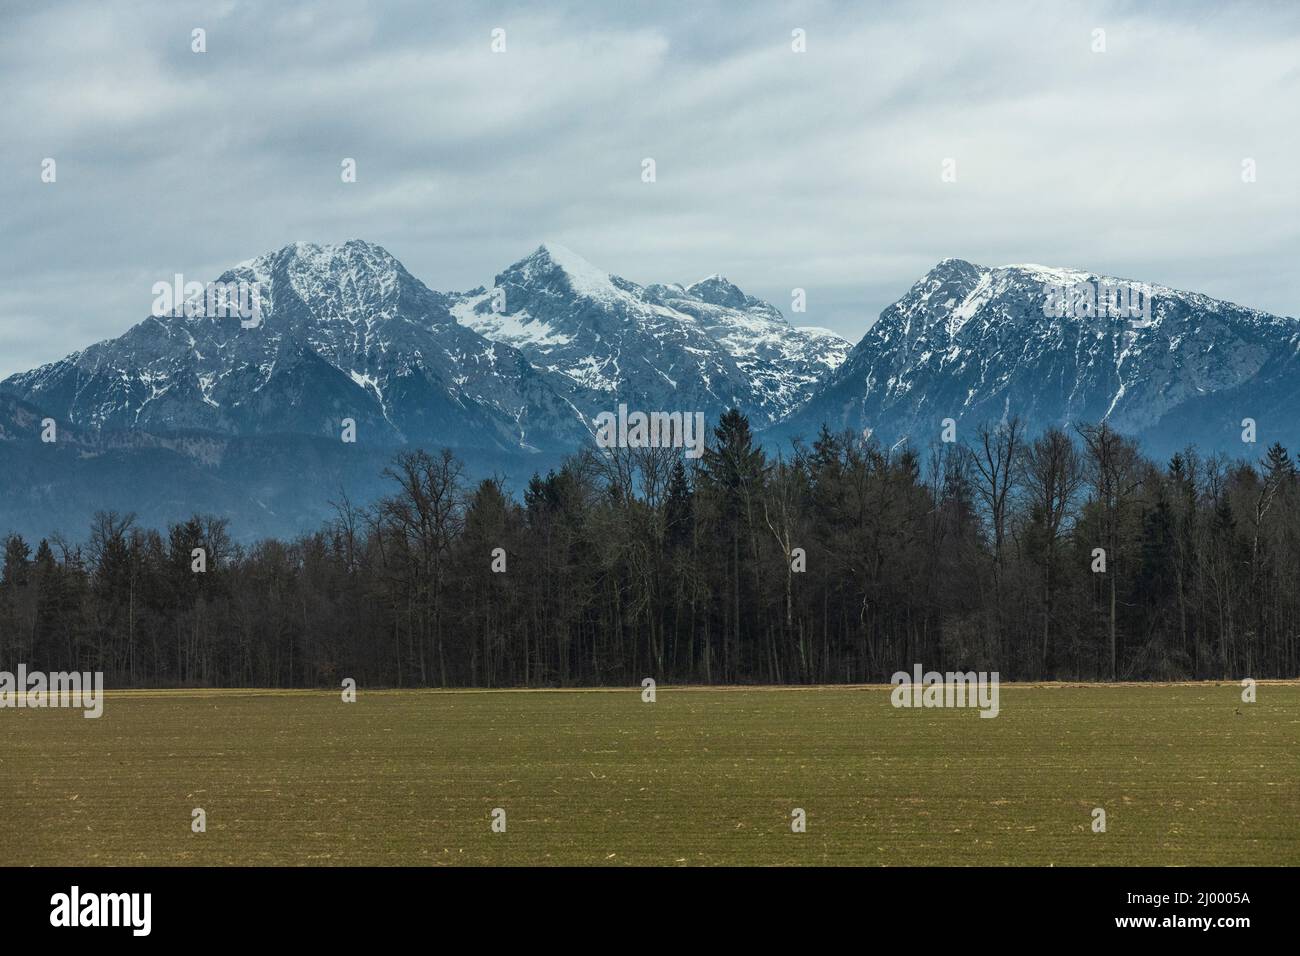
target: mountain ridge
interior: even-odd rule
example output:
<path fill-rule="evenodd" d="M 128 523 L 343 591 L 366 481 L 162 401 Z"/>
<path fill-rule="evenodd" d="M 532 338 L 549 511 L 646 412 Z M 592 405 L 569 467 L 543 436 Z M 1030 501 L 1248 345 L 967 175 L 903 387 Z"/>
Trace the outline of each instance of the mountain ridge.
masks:
<path fill-rule="evenodd" d="M 1162 453 L 1195 443 L 1210 451 L 1241 452 L 1241 420 L 1257 419 L 1260 441 L 1300 446 L 1300 321 L 1148 282 L 1150 318 L 1050 315 L 1051 286 L 1129 282 L 1086 270 L 1023 263 L 992 267 L 943 258 L 885 310 L 854 345 L 817 326 L 796 327 L 774 305 L 747 294 L 718 271 L 692 282 L 640 284 L 602 270 L 561 244 L 547 241 L 469 292 L 435 292 L 380 245 L 352 239 L 340 244 L 290 243 L 227 268 L 216 281 L 252 283 L 262 290 L 260 324 L 246 329 L 237 316 L 151 315 L 114 337 L 0 382 L 0 451 L 31 487 L 0 507 L 0 522 L 23 520 L 23 508 L 57 512 L 61 498 L 76 502 L 79 516 L 101 497 L 124 509 L 146 492 L 172 508 L 204 500 L 276 531 L 305 526 L 325 515 L 330 492 L 350 483 L 360 499 L 377 494 L 384 460 L 402 446 L 452 447 L 484 476 L 503 473 L 519 479 L 590 443 L 593 417 L 623 404 L 650 410 L 703 412 L 713 421 L 727 408 L 740 407 L 769 448 L 826 427 L 926 447 L 949 417 L 963 430 L 1018 414 L 1031 429 L 1104 420 Z M 38 425 L 47 415 L 59 422 L 60 449 L 42 446 Z M 294 461 L 311 461 L 320 475 L 295 486 Z M 345 418 L 356 424 L 357 448 L 339 441 Z M 147 501 L 139 510 L 152 516 L 166 514 Z"/>
<path fill-rule="evenodd" d="M 1151 318 L 1138 321 L 1117 315 L 1052 316 L 1050 287 L 1132 283 L 1092 271 L 1021 264 L 989 268 L 951 257 L 941 261 L 884 311 L 843 362 L 821 382 L 815 394 L 776 429 L 779 434 L 814 433 L 824 421 L 834 429 L 871 430 L 886 443 L 904 439 L 923 446 L 938 436 L 943 419 L 952 418 L 959 426 L 999 421 L 1015 413 L 1035 428 L 1102 419 L 1163 451 L 1189 442 L 1231 449 L 1231 422 L 1251 416 L 1251 392 L 1263 393 L 1286 359 L 1300 348 L 1300 321 L 1152 283 L 1138 283 L 1151 298 Z M 1293 436 L 1295 426 L 1271 412 L 1270 433 Z M 1233 396 L 1234 400 L 1218 411 L 1200 399 L 1206 395 Z M 1194 418 L 1179 412 L 1193 403 L 1203 408 Z"/>

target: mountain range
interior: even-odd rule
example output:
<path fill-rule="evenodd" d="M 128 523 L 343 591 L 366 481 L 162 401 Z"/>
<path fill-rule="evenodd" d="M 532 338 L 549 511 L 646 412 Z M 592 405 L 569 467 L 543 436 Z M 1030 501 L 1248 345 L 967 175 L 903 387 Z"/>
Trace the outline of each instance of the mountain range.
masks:
<path fill-rule="evenodd" d="M 986 268 L 955 258 L 940 262 L 870 326 L 856 346 L 825 329 L 795 326 L 777 309 L 716 274 L 689 285 L 638 283 L 604 272 L 561 245 L 548 242 L 469 292 L 434 292 L 380 246 L 354 239 L 338 245 L 295 243 L 231 267 L 217 281 L 250 283 L 260 289 L 261 322 L 249 328 L 236 317 L 151 315 L 119 336 L 0 382 L 0 464 L 10 479 L 0 498 L 0 525 L 36 537 L 58 530 L 77 537 L 96 508 L 136 511 L 145 523 L 159 524 L 201 509 L 228 515 L 240 538 L 289 533 L 316 525 L 340 493 L 362 501 L 380 493 L 383 464 L 398 447 L 453 447 L 473 474 L 500 473 L 516 484 L 591 441 L 593 417 L 622 403 L 639 410 L 704 411 L 710 420 L 737 406 L 772 446 L 828 427 L 923 446 L 936 438 L 945 417 L 963 428 L 1017 414 L 1032 428 L 1105 419 L 1161 454 L 1189 443 L 1241 455 L 1240 420 L 1255 418 L 1261 440 L 1296 444 L 1300 385 L 1300 322 L 1152 284 L 1150 320 L 1052 318 L 1045 306 L 1052 285 L 1119 281 L 1085 272 L 1028 265 Z M 58 442 L 40 442 L 40 422 L 48 416 L 59 424 Z M 340 441 L 345 419 L 355 424 L 356 443 Z"/>

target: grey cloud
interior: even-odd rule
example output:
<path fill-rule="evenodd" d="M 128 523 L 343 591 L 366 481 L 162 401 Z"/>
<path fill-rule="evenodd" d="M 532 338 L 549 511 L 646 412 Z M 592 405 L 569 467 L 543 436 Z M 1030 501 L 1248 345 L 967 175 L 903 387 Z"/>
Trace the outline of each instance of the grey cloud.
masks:
<path fill-rule="evenodd" d="M 208 279 L 233 263 L 296 239 L 329 242 L 359 236 L 385 245 L 433 288 L 462 289 L 483 283 L 545 238 L 557 239 L 602 267 L 640 281 L 692 281 L 715 271 L 786 309 L 794 286 L 808 289 L 809 308 L 798 324 L 825 325 L 856 341 L 878 312 L 938 259 L 953 255 L 990 265 L 1027 260 L 1086 268 L 1184 287 L 1283 314 L 1299 313 L 1296 84 L 1300 19 L 1290 6 L 1080 4 L 1064 9 L 1032 3 L 926 5 L 792 4 L 519 4 L 154 2 L 119 6 L 60 2 L 14 16 L 0 44 L 0 85 L 5 91 L 0 218 L 6 241 L 0 264 L 0 377 L 124 331 L 147 312 L 151 282 L 177 272 Z M 42 157 L 59 160 L 58 184 L 38 183 Z M 208 29 L 208 54 L 188 52 L 192 27 Z M 340 184 L 339 160 L 357 158 L 359 182 Z M 489 53 L 489 31 L 507 28 L 508 53 Z M 791 28 L 807 29 L 808 53 L 789 52 Z M 939 182 L 942 158 L 958 160 L 958 183 Z M 1239 181 L 1243 157 L 1258 161 L 1258 183 Z M 640 160 L 657 160 L 658 183 L 640 182 Z M 1107 53 L 1090 52 L 1091 30 L 1106 29 Z"/>

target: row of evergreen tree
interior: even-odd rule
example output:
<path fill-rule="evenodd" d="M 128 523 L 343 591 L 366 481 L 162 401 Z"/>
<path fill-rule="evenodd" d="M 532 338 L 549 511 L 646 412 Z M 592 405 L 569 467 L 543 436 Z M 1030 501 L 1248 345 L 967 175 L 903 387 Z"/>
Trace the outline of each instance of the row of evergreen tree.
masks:
<path fill-rule="evenodd" d="M 699 461 L 670 448 L 585 452 L 529 483 L 521 503 L 508 497 L 498 479 L 467 484 L 452 453 L 400 452 L 386 472 L 392 494 L 363 508 L 341 496 L 329 525 L 297 539 L 236 546 L 219 517 L 196 516 L 159 534 L 115 513 L 100 513 L 85 542 L 6 540 L 0 584 L 0 669 L 104 670 L 108 686 L 333 686 L 350 676 L 362 686 L 485 686 L 634 685 L 647 675 L 663 682 L 726 683 L 879 682 L 910 668 L 1000 671 L 1003 679 L 1147 679 L 1293 677 L 1300 673 L 1300 495 L 1296 463 L 1277 444 L 1257 463 L 1184 451 L 1162 466 L 1143 457 L 1135 443 L 1103 424 L 1030 436 L 1016 419 L 976 430 L 973 438 L 918 451 L 822 431 L 816 440 L 771 456 L 757 444 L 744 415 L 724 414 Z"/>

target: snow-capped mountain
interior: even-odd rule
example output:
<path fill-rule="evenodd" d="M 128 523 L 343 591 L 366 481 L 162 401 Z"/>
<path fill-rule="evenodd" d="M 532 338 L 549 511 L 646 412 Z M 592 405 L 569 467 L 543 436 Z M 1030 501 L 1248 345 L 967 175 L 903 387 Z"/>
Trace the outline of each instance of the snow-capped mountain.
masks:
<path fill-rule="evenodd" d="M 1300 448 L 1300 322 L 1157 285 L 1149 286 L 1150 316 L 1059 317 L 1049 301 L 1053 288 L 1122 283 L 1090 272 L 1025 265 L 990 268 L 944 259 L 883 313 L 854 348 L 825 330 L 793 327 L 778 311 L 715 274 L 692 285 L 640 285 L 601 271 L 559 245 L 547 244 L 497 275 L 493 287 L 446 295 L 427 288 L 381 247 L 353 240 L 335 247 L 297 243 L 240 264 L 218 278 L 260 289 L 260 323 L 248 328 L 238 317 L 166 315 L 147 318 L 120 336 L 0 383 L 0 469 L 17 489 L 0 498 L 0 528 L 79 531 L 100 507 L 136 512 L 156 525 L 204 508 L 232 516 L 245 537 L 317 527 L 341 487 L 362 502 L 385 492 L 384 466 L 398 444 L 454 448 L 473 475 L 523 479 L 589 442 L 592 417 L 621 403 L 647 411 L 704 411 L 712 421 L 727 407 L 740 407 L 773 447 L 827 426 L 927 446 L 951 417 L 965 438 L 974 425 L 1017 415 L 1035 432 L 1048 425 L 1108 421 L 1158 455 L 1190 444 L 1249 458 L 1272 440 Z M 1241 445 L 1243 418 L 1255 419 L 1259 445 Z M 339 442 L 344 417 L 357 422 L 357 445 Z M 57 445 L 38 437 L 46 416 L 58 422 Z"/>
<path fill-rule="evenodd" d="M 815 327 L 792 327 L 779 310 L 770 304 L 747 295 L 721 275 L 712 275 L 690 286 L 653 285 L 646 288 L 648 298 L 694 318 L 703 330 L 726 350 L 764 398 L 771 420 L 778 420 L 810 397 L 818 381 L 841 364 L 850 350 L 850 343 L 831 331 Z"/>
<path fill-rule="evenodd" d="M 432 291 L 379 246 L 355 240 L 337 246 L 297 243 L 241 263 L 217 278 L 220 283 L 242 282 L 260 289 L 260 324 L 249 327 L 236 316 L 167 314 L 149 317 L 120 336 L 4 381 L 0 387 L 65 422 L 85 427 L 159 432 L 194 430 L 228 435 L 303 434 L 337 437 L 346 417 L 370 443 L 412 443 L 514 450 L 571 451 L 589 440 L 591 418 L 621 402 L 646 410 L 704 411 L 711 417 L 738 406 L 761 425 L 775 421 L 808 396 L 818 375 L 834 367 L 848 351 L 848 343 L 824 330 L 795 329 L 775 310 L 715 276 L 693 286 L 643 287 L 600 271 L 560 246 L 546 245 L 498 275 L 493 289 L 452 296 Z"/>
<path fill-rule="evenodd" d="M 1034 430 L 1054 424 L 1104 421 L 1162 451 L 1190 444 L 1243 452 L 1239 436 L 1243 417 L 1257 420 L 1261 442 L 1297 435 L 1297 350 L 1300 346 L 1300 322 L 1150 283 L 1150 318 L 1138 316 L 1053 317 L 1052 288 L 1122 286 L 1126 281 L 1081 271 L 1022 264 L 988 269 L 956 258 L 940 262 L 882 315 L 844 361 L 800 409 L 777 429 L 783 434 L 814 435 L 823 422 L 835 430 L 866 431 L 891 444 L 904 438 L 923 446 L 938 438 L 945 417 L 967 427 L 1017 414 Z"/>
<path fill-rule="evenodd" d="M 155 527 L 202 509 L 231 517 L 238 536 L 285 535 L 320 526 L 341 489 L 361 503 L 388 491 L 383 472 L 396 446 L 453 447 L 472 478 L 496 475 L 517 483 L 590 442 L 592 417 L 623 402 L 648 411 L 706 411 L 712 418 L 736 404 L 761 424 L 773 420 L 807 393 L 819 369 L 833 367 L 849 344 L 825 332 L 793 329 L 776 310 L 715 277 L 692 286 L 642 287 L 599 271 L 559 247 L 547 246 L 501 273 L 495 289 L 451 296 L 429 289 L 380 246 L 354 240 L 338 245 L 296 243 L 241 263 L 215 279 L 258 289 L 258 321 L 178 310 L 146 318 L 121 335 L 0 383 L 0 472 L 13 479 L 12 492 L 0 497 L 0 529 L 79 534 L 97 509 L 133 512 Z M 46 416 L 57 420 L 57 443 L 39 439 Z M 344 418 L 356 422 L 356 443 L 340 442 Z M 506 303 L 498 313 L 489 298 Z"/>
<path fill-rule="evenodd" d="M 352 418 L 364 439 L 391 444 L 413 442 L 506 449 L 569 448 L 584 440 L 587 432 L 574 409 L 518 351 L 505 344 L 488 341 L 451 318 L 447 298 L 427 288 L 381 247 L 356 240 L 330 247 L 299 242 L 239 264 L 217 280 L 253 283 L 261 290 L 261 322 L 248 328 L 236 317 L 167 315 L 145 319 L 123 335 L 0 383 L 9 392 L 61 419 L 81 426 L 152 431 L 197 430 L 233 435 L 292 433 L 339 437 L 341 419 Z"/>
<path fill-rule="evenodd" d="M 493 286 L 458 295 L 450 309 L 459 321 L 489 339 L 517 347 L 535 366 L 568 382 L 570 399 L 588 418 L 621 402 L 643 409 L 703 411 L 712 418 L 731 406 L 744 410 L 759 427 L 778 420 L 809 395 L 818 376 L 834 368 L 848 352 L 848 342 L 823 329 L 796 329 L 772 306 L 747 295 L 717 275 L 687 287 L 676 285 L 643 286 L 604 272 L 561 245 L 548 242 L 495 277 Z"/>

